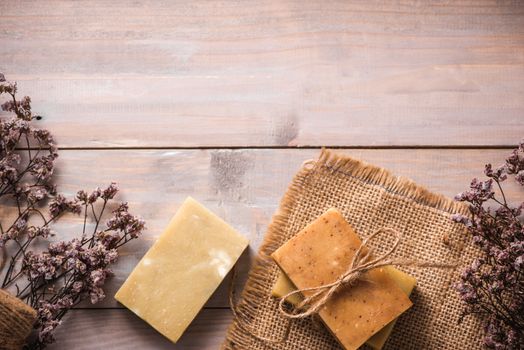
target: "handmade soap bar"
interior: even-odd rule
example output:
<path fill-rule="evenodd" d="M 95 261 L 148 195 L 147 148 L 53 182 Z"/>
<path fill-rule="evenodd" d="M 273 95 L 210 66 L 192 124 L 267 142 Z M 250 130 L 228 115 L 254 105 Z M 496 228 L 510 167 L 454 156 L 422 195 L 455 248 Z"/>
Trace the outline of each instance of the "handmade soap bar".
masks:
<path fill-rule="evenodd" d="M 354 285 L 342 287 L 335 296 L 326 303 L 319 313 L 322 320 L 345 349 L 352 350 L 356 349 L 362 345 L 373 335 L 409 308 L 412 304 L 408 297 L 391 277 L 381 268 L 370 270 Z M 333 282 L 347 270 L 356 251 L 361 244 L 360 239 L 338 210 L 330 209 L 296 235 L 271 255 L 293 283 L 300 289 L 318 286 Z M 312 295 L 310 291 L 303 293 L 307 296 Z"/>
<path fill-rule="evenodd" d="M 383 269 L 397 284 L 404 292 L 408 297 L 411 293 L 416 285 L 416 279 L 408 274 L 401 271 L 391 266 L 385 266 Z M 396 321 L 396 318 L 366 341 L 366 344 L 376 350 L 380 350 L 382 348 L 392 332 Z M 296 288 L 286 275 L 281 271 L 272 290 L 272 295 L 278 298 L 280 298 L 297 289 Z M 303 298 L 298 294 L 293 294 L 286 300 L 296 306 Z"/>
<path fill-rule="evenodd" d="M 161 333 L 172 341 L 176 342 L 233 266 L 248 244 L 247 240 L 222 220 L 193 199 L 188 197 L 179 209 L 163 233 L 142 259 L 116 294 L 115 298 Z"/>
<path fill-rule="evenodd" d="M 272 296 L 277 298 L 281 298 L 293 291 L 297 289 L 296 288 L 286 275 L 281 271 L 280 271 L 272 290 Z M 303 299 L 303 298 L 300 294 L 296 293 L 288 297 L 286 301 L 294 305 L 298 305 Z"/>
<path fill-rule="evenodd" d="M 408 274 L 401 271 L 390 266 L 383 267 L 383 269 L 397 284 L 408 297 L 409 297 L 414 288 L 416 284 L 416 279 Z M 376 350 L 380 350 L 382 348 L 392 332 L 396 322 L 396 318 L 365 342 L 366 344 Z"/>

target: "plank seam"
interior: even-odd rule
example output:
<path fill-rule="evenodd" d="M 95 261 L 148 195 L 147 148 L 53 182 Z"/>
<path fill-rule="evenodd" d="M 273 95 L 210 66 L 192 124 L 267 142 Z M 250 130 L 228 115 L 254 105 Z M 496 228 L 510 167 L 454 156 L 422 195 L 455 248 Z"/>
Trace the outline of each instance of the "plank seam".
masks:
<path fill-rule="evenodd" d="M 511 145 L 413 145 L 384 145 L 362 146 L 340 146 L 334 145 L 312 146 L 201 146 L 197 147 L 193 146 L 144 146 L 116 147 L 59 147 L 58 151 L 103 151 L 141 150 L 240 150 L 238 149 L 247 150 L 251 149 L 258 150 L 263 150 L 314 149 L 321 150 L 322 148 L 333 149 L 354 149 L 385 150 L 408 149 L 437 150 L 441 149 L 450 150 L 464 150 L 487 149 L 513 149 L 517 146 L 513 144 Z M 26 148 L 16 148 L 21 151 L 29 150 Z M 29 148 L 34 151 L 37 148 Z"/>

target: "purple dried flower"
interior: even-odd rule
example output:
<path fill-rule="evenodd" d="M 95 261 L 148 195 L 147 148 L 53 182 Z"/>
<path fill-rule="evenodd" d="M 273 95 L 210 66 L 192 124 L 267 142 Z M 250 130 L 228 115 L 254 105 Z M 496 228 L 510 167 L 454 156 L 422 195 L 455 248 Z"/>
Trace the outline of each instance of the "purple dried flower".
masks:
<path fill-rule="evenodd" d="M 106 224 L 109 230 L 114 230 L 123 232 L 128 235 L 132 238 L 137 238 L 141 231 L 144 229 L 145 223 L 142 219 L 132 215 L 128 212 L 128 203 L 122 203 L 117 209 L 113 211 L 114 216 L 109 220 L 108 220 Z"/>
<path fill-rule="evenodd" d="M 519 184 L 524 186 L 524 170 L 520 170 L 515 177 L 516 180 Z"/>
<path fill-rule="evenodd" d="M 37 180 L 46 181 L 53 175 L 54 164 L 53 163 L 55 159 L 55 155 L 49 155 L 49 156 L 34 158 L 32 166 L 30 172 Z"/>
<path fill-rule="evenodd" d="M 72 288 L 73 292 L 78 293 L 79 293 L 83 290 L 84 286 L 84 283 L 81 281 L 76 281 L 72 284 Z"/>
<path fill-rule="evenodd" d="M 90 300 L 92 304 L 96 304 L 97 303 L 105 298 L 105 294 L 102 288 L 97 287 L 92 285 L 89 291 Z"/>
<path fill-rule="evenodd" d="M 61 214 L 65 212 L 69 212 L 77 214 L 81 212 L 82 208 L 78 202 L 74 200 L 68 200 L 63 196 L 59 194 L 52 199 L 49 204 L 49 212 L 53 217 L 57 217 Z"/>
<path fill-rule="evenodd" d="M 458 223 L 462 223 L 463 225 L 468 226 L 468 227 L 472 225 L 472 223 L 469 217 L 458 213 L 452 215 L 452 220 Z"/>
<path fill-rule="evenodd" d="M 40 237 L 45 238 L 47 238 L 52 235 L 51 232 L 50 228 L 48 226 L 42 227 L 44 226 L 35 227 L 37 226 L 32 226 L 28 228 L 27 233 L 30 238 Z"/>
<path fill-rule="evenodd" d="M 521 172 L 524 171 L 524 140 L 519 144 L 518 148 L 514 149 L 510 155 L 506 160 L 505 167 L 507 174 L 511 174 L 516 175 L 516 180 L 522 185 L 524 185 L 524 173 Z"/>
<path fill-rule="evenodd" d="M 113 199 L 116 194 L 118 191 L 118 187 L 116 183 L 112 182 L 107 188 L 103 190 L 101 197 L 106 200 Z"/>
<path fill-rule="evenodd" d="M 89 277 L 90 279 L 91 285 L 94 286 L 98 287 L 103 286 L 104 283 L 107 277 L 106 271 L 102 269 L 98 269 L 91 272 Z"/>
<path fill-rule="evenodd" d="M 88 197 L 87 202 L 90 204 L 94 203 L 101 196 L 102 192 L 100 188 L 96 188 Z"/>
<path fill-rule="evenodd" d="M 118 259 L 118 247 L 139 236 L 144 228 L 144 221 L 129 213 L 127 204 L 118 205 L 109 221 L 113 224 L 102 230 L 98 229 L 107 218 L 107 208 L 115 207 L 112 201 L 119 190 L 114 182 L 103 190 L 97 188 L 93 192 L 79 191 L 74 200 L 57 193 L 53 182 L 54 162 L 58 156 L 56 144 L 48 130 L 32 128 L 31 122 L 34 118 L 31 109 L 31 99 L 27 97 L 16 100 L 17 84 L 5 83 L 4 75 L 0 74 L 0 95 L 7 94 L 7 101 L 0 105 L 4 111 L 13 113 L 14 117 L 7 119 L 0 118 L 0 201 L 18 204 L 19 216 L 8 224 L 0 216 L 0 248 L 12 243 L 14 253 L 7 261 L 6 271 L 0 271 L 3 281 L 0 288 L 6 288 L 12 285 L 16 287 L 18 297 L 37 310 L 37 320 L 35 327 L 38 333 L 37 339 L 26 347 L 33 349 L 42 349 L 55 340 L 53 335 L 63 316 L 74 306 L 87 297 L 93 304 L 104 298 L 103 284 L 112 274 L 109 266 Z M 83 213 L 84 222 L 80 238 L 50 243 L 46 249 L 33 252 L 31 242 L 51 237 L 51 224 L 66 212 L 78 214 Z M 91 220 L 96 224 L 91 234 L 87 232 Z"/>
<path fill-rule="evenodd" d="M 27 214 L 23 214 L 17 218 L 5 234 L 9 237 L 10 240 L 13 240 L 19 237 L 26 229 L 28 225 L 28 214 L 26 213 Z"/>
<path fill-rule="evenodd" d="M 485 170 L 484 172 L 486 176 L 495 180 L 497 180 L 501 182 L 506 180 L 507 179 L 507 175 L 505 173 L 505 167 L 503 166 L 498 167 L 495 171 L 493 168 L 491 164 L 486 164 L 485 166 Z"/>
<path fill-rule="evenodd" d="M 524 255 L 520 255 L 522 256 L 518 256 L 515 260 L 514 265 L 515 270 L 520 273 L 521 272 L 523 271 L 524 263 Z"/>
<path fill-rule="evenodd" d="M 26 186 L 23 190 L 27 200 L 31 203 L 37 203 L 41 201 L 47 197 L 49 193 L 47 189 L 43 186 Z"/>
<path fill-rule="evenodd" d="M 56 327 L 61 324 L 61 321 L 52 319 L 50 320 L 49 320 L 44 323 L 40 323 L 40 331 L 38 335 L 38 339 L 40 343 L 45 344 L 49 344 L 54 342 L 55 341 L 54 332 Z M 39 313 L 44 311 L 38 309 Z"/>
<path fill-rule="evenodd" d="M 85 204 L 89 203 L 88 202 L 88 195 L 86 191 L 82 190 L 81 190 L 77 192 L 76 199 L 82 203 Z"/>
<path fill-rule="evenodd" d="M 454 286 L 466 305 L 464 315 L 480 315 L 485 323 L 484 345 L 490 349 L 518 350 L 524 348 L 524 276 L 522 272 L 524 264 L 524 227 L 519 217 L 522 212 L 523 204 L 512 208 L 507 202 L 501 184 L 509 174 L 514 174 L 517 182 L 524 186 L 524 141 L 506 160 L 505 165 L 494 170 L 489 163 L 485 168 L 485 175 L 490 179 L 486 181 L 472 180 L 469 190 L 457 195 L 456 200 L 469 202 L 470 217 L 458 214 L 453 215 L 453 220 L 463 224 L 471 234 L 473 242 L 483 251 L 483 257 L 474 261 L 461 275 L 461 280 Z M 501 198 L 496 197 L 492 184 L 497 184 Z M 489 205 L 492 201 L 500 205 L 496 210 L 492 210 Z"/>

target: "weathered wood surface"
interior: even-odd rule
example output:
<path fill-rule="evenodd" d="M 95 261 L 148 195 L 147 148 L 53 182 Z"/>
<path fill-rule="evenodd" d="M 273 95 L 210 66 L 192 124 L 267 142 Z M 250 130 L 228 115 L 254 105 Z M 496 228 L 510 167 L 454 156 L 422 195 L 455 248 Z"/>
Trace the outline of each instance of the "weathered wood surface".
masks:
<path fill-rule="evenodd" d="M 166 340 L 128 311 L 121 308 L 111 297 L 140 258 L 160 233 L 178 206 L 188 194 L 202 201 L 251 240 L 250 254 L 243 256 L 240 265 L 240 275 L 245 276 L 250 258 L 258 248 L 266 228 L 288 183 L 304 161 L 318 156 L 318 150 L 252 150 L 118 150 L 96 151 L 63 151 L 59 164 L 58 180 L 62 188 L 71 194 L 80 187 L 90 188 L 113 180 L 118 181 L 123 190 L 120 198 L 129 202 L 134 212 L 141 214 L 147 221 L 148 229 L 143 238 L 125 248 L 124 255 L 114 268 L 116 275 L 107 286 L 107 300 L 96 306 L 110 309 L 77 310 L 63 325 L 58 335 L 60 340 L 52 349 L 91 348 L 93 339 L 101 346 L 113 349 L 125 348 L 133 344 L 138 344 L 136 348 L 172 348 Z M 341 152 L 390 169 L 398 175 L 407 176 L 436 192 L 452 196 L 465 188 L 472 177 L 481 175 L 484 163 L 488 161 L 498 164 L 507 154 L 508 150 L 372 150 L 350 149 Z M 174 348 L 187 349 L 214 349 L 220 343 L 230 319 L 230 312 L 227 308 L 227 281 L 207 304 L 207 309 L 199 315 L 182 342 Z M 522 194 L 516 186 L 508 182 L 508 198 L 515 202 Z M 76 222 L 56 228 L 72 236 Z"/>
<path fill-rule="evenodd" d="M 510 145 L 522 136 L 524 109 L 524 2 L 467 0 L 447 2 L 415 1 L 229 1 L 207 2 L 181 1 L 0 1 L 0 68 L 9 78 L 18 80 L 21 90 L 33 97 L 35 109 L 45 117 L 41 124 L 52 129 L 63 147 L 112 147 L 299 146 Z"/>
<path fill-rule="evenodd" d="M 251 239 L 251 249 L 240 261 L 240 285 L 288 182 L 304 161 L 318 155 L 318 149 L 293 149 L 289 146 L 314 146 L 379 147 L 392 149 L 347 149 L 345 153 L 391 169 L 394 173 L 411 178 L 432 190 L 450 196 L 466 188 L 471 177 L 481 175 L 484 162 L 500 163 L 508 150 L 474 148 L 513 145 L 524 135 L 524 1 L 461 1 L 446 2 L 408 1 L 191 1 L 17 1 L 0 1 L 0 71 L 19 83 L 20 93 L 32 96 L 34 109 L 45 117 L 37 124 L 52 130 L 63 150 L 58 165 L 57 179 L 62 191 L 72 194 L 78 189 L 104 185 L 115 179 L 122 186 L 122 199 L 129 201 L 133 211 L 145 218 L 149 228 L 142 239 L 126 247 L 107 289 L 108 298 L 94 309 L 87 305 L 72 312 L 57 334 L 59 342 L 50 349 L 218 349 L 230 320 L 224 283 L 176 347 L 112 299 L 113 294 L 161 231 L 187 195 L 194 196 Z M 78 230 L 75 220 L 54 227 L 65 236 L 72 237 Z M 422 146 L 474 146 L 470 149 L 415 149 Z M 508 193 L 513 202 L 523 198 L 512 184 Z M 276 147 L 285 149 L 243 149 L 255 147 Z M 199 149 L 231 147 L 240 149 Z M 4 207 L 0 215 L 10 215 Z"/>
<path fill-rule="evenodd" d="M 168 349 L 191 350 L 218 349 L 225 336 L 226 331 L 232 318 L 229 310 L 219 309 L 209 309 L 203 310 L 189 327 L 177 344 L 173 344 L 133 314 L 124 309 L 107 309 L 101 310 L 91 309 L 89 310 L 73 310 L 65 317 L 64 322 L 58 329 L 56 335 L 58 343 L 48 348 L 54 350 L 60 349 L 67 350 L 120 349 L 153 349 L 158 350 Z"/>

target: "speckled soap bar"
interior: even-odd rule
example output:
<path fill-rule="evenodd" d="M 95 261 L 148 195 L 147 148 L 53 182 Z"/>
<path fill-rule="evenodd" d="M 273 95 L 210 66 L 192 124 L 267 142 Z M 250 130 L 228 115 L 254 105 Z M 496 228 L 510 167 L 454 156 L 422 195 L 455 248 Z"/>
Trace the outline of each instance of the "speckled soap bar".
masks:
<path fill-rule="evenodd" d="M 233 266 L 248 244 L 248 240 L 237 232 L 220 218 L 208 210 L 192 198 L 188 198 L 179 209 L 163 233 L 138 264 L 115 296 L 117 300 L 173 342 L 177 341 Z"/>
<path fill-rule="evenodd" d="M 387 325 L 410 307 L 412 303 L 406 294 L 383 268 L 377 268 L 368 272 L 353 286 L 342 287 L 334 297 L 326 303 L 319 313 L 320 317 L 327 327 L 345 349 L 350 350 L 358 349 L 362 345 L 372 336 Z M 309 287 L 314 287 L 333 282 L 346 271 L 356 251 L 361 244 L 361 240 L 350 225 L 337 209 L 330 209 L 306 227 L 272 254 L 273 258 L 297 288 L 301 289 Z M 304 292 L 306 296 L 313 292 Z"/>
<path fill-rule="evenodd" d="M 385 266 L 383 270 L 391 277 L 404 292 L 409 297 L 416 285 L 416 279 L 408 274 L 397 269 L 392 266 Z M 366 341 L 366 345 L 370 346 L 373 350 L 381 350 L 384 346 L 393 331 L 396 319 L 388 324 Z M 296 288 L 286 275 L 282 272 L 280 272 L 279 276 L 273 287 L 272 295 L 278 298 L 282 298 L 289 293 L 295 291 Z M 298 305 L 304 298 L 299 294 L 293 294 L 286 300 L 294 305 Z"/>

